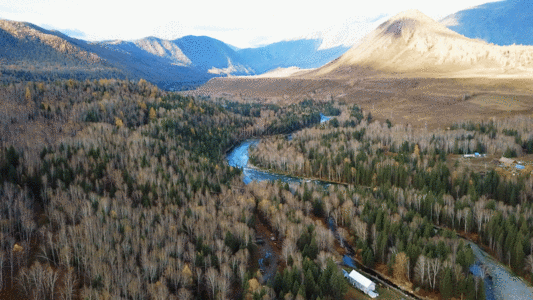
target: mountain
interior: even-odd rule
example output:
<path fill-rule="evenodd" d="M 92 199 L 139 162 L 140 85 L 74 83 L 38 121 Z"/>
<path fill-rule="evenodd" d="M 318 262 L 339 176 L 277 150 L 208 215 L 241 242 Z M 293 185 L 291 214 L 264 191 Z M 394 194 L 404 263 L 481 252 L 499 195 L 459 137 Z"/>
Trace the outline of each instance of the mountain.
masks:
<path fill-rule="evenodd" d="M 23 79 L 68 78 L 82 79 L 88 77 L 93 78 L 112 77 L 125 78 L 125 73 L 109 64 L 98 55 L 84 47 L 85 44 L 55 31 L 49 31 L 28 23 L 0 20 L 0 64 L 1 78 L 10 80 Z"/>
<path fill-rule="evenodd" d="M 165 89 L 177 89 L 199 85 L 216 76 L 253 74 L 253 69 L 240 63 L 237 53 L 220 41 L 206 37 L 188 36 L 177 40 L 171 41 L 150 37 L 134 41 L 114 41 L 90 42 L 69 37 L 57 31 L 47 30 L 29 23 L 0 20 L 0 72 L 2 81 L 21 80 L 54 80 L 60 78 L 86 79 L 109 78 L 131 79 L 136 80 L 143 78 Z"/>
<path fill-rule="evenodd" d="M 281 68 L 295 67 L 302 68 L 314 68 L 319 67 L 331 61 L 346 52 L 349 48 L 345 46 L 338 46 L 327 49 L 319 49 L 322 44 L 322 39 L 301 39 L 290 41 L 284 41 L 257 48 L 249 48 L 236 51 L 242 58 L 245 63 L 253 67 L 256 73 L 260 74 L 274 69 Z"/>
<path fill-rule="evenodd" d="M 257 48 L 239 49 L 212 38 L 204 36 L 187 36 L 173 40 L 166 40 L 155 37 L 149 37 L 133 41 L 111 41 L 89 42 L 67 36 L 58 31 L 48 30 L 28 23 L 0 20 L 0 68 L 2 80 L 53 80 L 59 78 L 89 79 L 102 78 L 116 78 L 137 80 L 143 78 L 165 89 L 180 89 L 196 86 L 204 83 L 213 77 L 243 75 L 256 75 L 279 68 L 317 68 L 336 58 L 347 50 L 347 46 L 339 46 L 321 49 L 322 39 L 301 39 L 276 43 Z"/>
<path fill-rule="evenodd" d="M 350 76 L 357 72 L 377 71 L 391 73 L 402 73 L 407 75 L 435 77 L 450 76 L 485 76 L 516 75 L 530 76 L 528 72 L 533 71 L 533 47 L 521 46 L 496 46 L 480 40 L 470 39 L 451 30 L 416 10 L 412 10 L 398 14 L 380 25 L 339 58 L 323 67 L 309 73 L 305 76 Z"/>
<path fill-rule="evenodd" d="M 508 0 L 484 4 L 470 9 L 460 11 L 441 20 L 441 23 L 445 25 L 450 29 L 470 38 L 477 39 L 481 39 L 487 42 L 499 45 L 510 45 L 514 44 L 527 45 L 533 45 L 533 4 L 528 0 Z"/>

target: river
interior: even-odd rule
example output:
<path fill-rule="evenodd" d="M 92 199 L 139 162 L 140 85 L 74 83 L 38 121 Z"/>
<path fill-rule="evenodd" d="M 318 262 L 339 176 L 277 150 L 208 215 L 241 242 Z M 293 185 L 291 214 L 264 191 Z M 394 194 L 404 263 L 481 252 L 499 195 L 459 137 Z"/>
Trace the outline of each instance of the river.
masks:
<path fill-rule="evenodd" d="M 243 170 L 243 180 L 245 184 L 248 184 L 254 180 L 259 182 L 267 180 L 272 181 L 276 181 L 280 180 L 292 184 L 297 184 L 302 183 L 304 179 L 283 175 L 274 174 L 266 171 L 256 169 L 248 165 L 249 157 L 249 148 L 254 147 L 261 141 L 257 139 L 250 139 L 243 142 L 232 150 L 227 156 L 227 159 L 229 166 L 239 168 Z M 321 114 L 321 123 L 328 121 L 332 118 Z M 312 182 L 326 186 L 330 184 L 324 182 L 309 180 L 304 181 Z M 289 134 L 287 138 L 291 139 L 293 135 Z"/>
<path fill-rule="evenodd" d="M 533 299 L 533 289 L 526 284 L 523 280 L 513 275 L 503 266 L 488 254 L 482 250 L 475 243 L 469 242 L 470 245 L 478 261 L 485 266 L 492 279 L 486 278 L 485 281 L 485 289 L 488 291 L 487 296 L 487 300 L 490 300 L 493 295 L 492 299 L 503 300 L 512 300 Z"/>
<path fill-rule="evenodd" d="M 533 299 L 533 288 L 529 287 L 523 280 L 513 275 L 502 265 L 485 252 L 479 248 L 476 244 L 469 242 L 473 250 L 477 262 L 483 264 L 492 278 L 493 279 L 486 278 L 484 279 L 487 300 L 520 300 Z M 228 164 L 233 167 L 241 168 L 243 171 L 243 180 L 246 185 L 253 181 L 262 181 L 266 180 L 275 181 L 281 180 L 290 184 L 299 184 L 304 182 L 312 182 L 327 187 L 329 183 L 313 180 L 304 179 L 283 175 L 274 174 L 266 171 L 256 169 L 248 165 L 249 155 L 248 151 L 250 147 L 254 147 L 261 141 L 258 139 L 251 139 L 243 142 L 229 153 L 227 157 Z M 321 123 L 328 121 L 330 118 L 321 114 Z"/>

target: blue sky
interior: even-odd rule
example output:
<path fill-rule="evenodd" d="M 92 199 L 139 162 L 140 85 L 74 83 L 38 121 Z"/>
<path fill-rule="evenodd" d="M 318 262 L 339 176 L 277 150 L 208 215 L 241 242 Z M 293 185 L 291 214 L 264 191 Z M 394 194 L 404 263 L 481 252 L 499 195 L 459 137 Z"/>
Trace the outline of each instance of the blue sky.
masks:
<path fill-rule="evenodd" d="M 131 40 L 152 36 L 168 39 L 173 39 L 186 35 L 207 35 L 241 48 L 252 47 L 283 40 L 309 35 L 318 31 L 339 35 L 348 32 L 356 38 L 361 37 L 387 18 L 404 10 L 417 9 L 437 20 L 457 11 L 492 1 L 481 0 L 466 0 L 432 1 L 422 0 L 388 1 L 332 0 L 315 2 L 305 1 L 268 0 L 261 6 L 254 1 L 235 0 L 213 1 L 169 1 L 155 0 L 139 2 L 131 1 L 98 0 L 84 1 L 60 0 L 1 0 L 0 5 L 0 18 L 12 20 L 30 22 L 49 29 L 54 28 L 72 36 L 89 40 L 105 40 L 114 39 Z"/>

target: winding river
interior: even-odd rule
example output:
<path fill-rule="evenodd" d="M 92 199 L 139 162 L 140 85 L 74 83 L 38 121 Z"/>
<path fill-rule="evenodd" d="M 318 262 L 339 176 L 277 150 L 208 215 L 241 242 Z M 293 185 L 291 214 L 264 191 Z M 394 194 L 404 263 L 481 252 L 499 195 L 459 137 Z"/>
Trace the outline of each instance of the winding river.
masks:
<path fill-rule="evenodd" d="M 484 265 L 492 279 L 486 277 L 484 281 L 485 285 L 487 300 L 520 300 L 533 299 L 533 288 L 529 287 L 523 280 L 511 274 L 505 266 L 498 262 L 475 244 L 468 241 L 472 248 L 476 258 L 477 263 Z M 232 150 L 227 156 L 227 161 L 230 166 L 243 169 L 243 180 L 246 185 L 253 181 L 262 181 L 267 180 L 272 181 L 276 181 L 280 180 L 290 184 L 299 184 L 304 182 L 312 182 L 327 187 L 329 183 L 313 180 L 304 179 L 283 175 L 274 174 L 267 171 L 255 169 L 248 164 L 250 147 L 254 147 L 261 141 L 258 139 L 251 139 L 243 142 Z M 321 114 L 321 123 L 328 121 L 330 118 Z M 292 138 L 289 134 L 288 139 Z"/>

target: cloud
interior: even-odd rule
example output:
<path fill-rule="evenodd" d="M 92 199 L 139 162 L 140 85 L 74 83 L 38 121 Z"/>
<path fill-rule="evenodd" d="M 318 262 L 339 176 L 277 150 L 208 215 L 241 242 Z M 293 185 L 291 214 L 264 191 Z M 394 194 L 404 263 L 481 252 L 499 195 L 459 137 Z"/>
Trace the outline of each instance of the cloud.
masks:
<path fill-rule="evenodd" d="M 245 30 L 245 28 L 237 27 L 227 27 L 212 25 L 199 25 L 191 27 L 194 30 L 204 31 L 221 32 L 236 31 Z"/>

